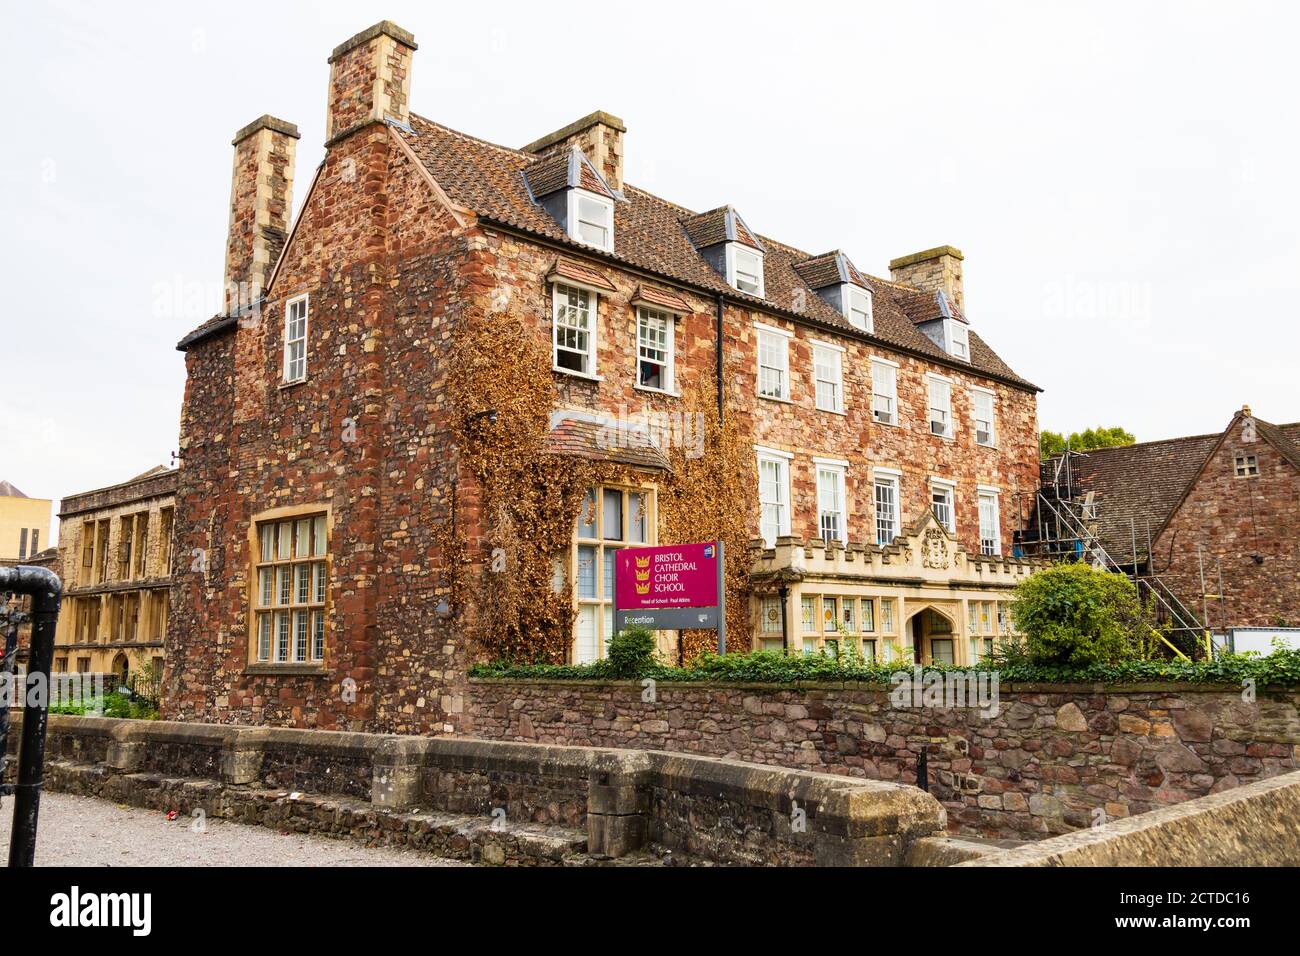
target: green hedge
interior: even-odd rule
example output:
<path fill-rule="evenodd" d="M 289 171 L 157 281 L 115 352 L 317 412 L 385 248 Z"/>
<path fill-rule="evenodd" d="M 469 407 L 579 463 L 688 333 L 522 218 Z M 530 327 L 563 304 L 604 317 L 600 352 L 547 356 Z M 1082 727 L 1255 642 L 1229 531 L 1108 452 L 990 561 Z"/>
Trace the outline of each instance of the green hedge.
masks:
<path fill-rule="evenodd" d="M 617 670 L 604 660 L 584 665 L 534 665 L 503 662 L 474 665 L 469 676 L 482 678 L 537 679 L 564 681 L 599 681 L 652 678 L 664 682 L 740 682 L 789 683 L 805 681 L 889 683 L 891 675 L 908 666 L 842 661 L 827 655 L 783 655 L 778 652 L 757 651 L 745 654 L 705 655 L 685 668 L 649 664 L 634 674 Z M 1267 657 L 1225 655 L 1209 662 L 1126 660 L 1115 664 L 1080 667 L 1036 665 L 1020 660 L 996 659 L 975 667 L 926 666 L 925 671 L 962 670 L 997 671 L 1000 682 L 1081 683 L 1131 683 L 1168 682 L 1241 684 L 1246 679 L 1254 680 L 1257 686 L 1300 684 L 1300 650 L 1279 650 Z"/>

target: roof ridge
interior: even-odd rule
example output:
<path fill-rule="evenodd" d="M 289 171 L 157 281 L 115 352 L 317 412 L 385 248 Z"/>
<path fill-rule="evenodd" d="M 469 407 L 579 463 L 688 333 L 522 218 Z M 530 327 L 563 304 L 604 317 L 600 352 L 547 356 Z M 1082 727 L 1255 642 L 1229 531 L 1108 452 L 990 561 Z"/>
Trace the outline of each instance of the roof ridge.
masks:
<path fill-rule="evenodd" d="M 552 157 L 529 153 L 523 150 L 496 143 L 453 128 L 410 110 L 411 117 L 461 139 L 480 144 L 527 161 L 531 163 Z M 659 195 L 647 189 L 625 181 L 623 185 L 624 192 L 633 191 L 674 210 L 678 210 L 690 218 L 735 208 L 733 203 L 726 203 L 701 211 L 696 211 Z M 760 241 L 806 259 L 818 257 L 804 250 L 750 229 L 754 236 Z M 862 269 L 853 264 L 864 277 L 904 291 L 919 292 L 914 287 L 884 279 Z M 848 255 L 838 246 L 834 251 Z"/>
<path fill-rule="evenodd" d="M 1222 430 L 1217 432 L 1186 436 L 1180 436 L 1169 438 L 1148 440 L 1125 445 L 1117 445 L 1077 452 L 1075 454 L 1094 454 L 1108 452 L 1114 452 L 1151 445 L 1200 440 L 1216 438 L 1223 434 Z"/>

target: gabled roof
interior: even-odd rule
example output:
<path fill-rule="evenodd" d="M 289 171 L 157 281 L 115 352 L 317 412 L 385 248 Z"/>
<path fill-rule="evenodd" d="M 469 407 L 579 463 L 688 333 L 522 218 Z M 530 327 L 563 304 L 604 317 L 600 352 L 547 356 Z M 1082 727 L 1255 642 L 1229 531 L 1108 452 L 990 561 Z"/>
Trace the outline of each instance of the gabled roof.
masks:
<path fill-rule="evenodd" d="M 485 142 L 411 114 L 411 131 L 397 130 L 432 178 L 456 204 L 470 210 L 483 221 L 570 248 L 583 257 L 609 261 L 698 291 L 756 305 L 796 321 L 827 327 L 848 336 L 877 341 L 947 366 L 985 374 L 1027 389 L 1037 388 L 1014 372 L 973 330 L 970 335 L 971 359 L 969 363 L 950 357 L 917 328 L 916 323 L 938 317 L 934 294 L 863 274 L 864 285 L 873 293 L 874 332 L 867 333 L 855 328 L 836 310 L 815 295 L 794 266 L 813 258 L 807 253 L 752 232 L 737 215 L 732 223 L 738 237 L 742 230 L 765 255 L 765 299 L 734 291 L 700 254 L 701 243 L 727 236 L 727 207 L 700 215 L 625 183 L 622 201 L 615 204 L 614 251 L 602 254 L 574 241 L 532 196 L 522 171 L 539 160 L 534 154 Z M 797 290 L 804 290 L 805 308 L 800 312 L 794 308 Z M 701 242 L 693 242 L 685 223 L 691 221 Z"/>
<path fill-rule="evenodd" d="M 732 206 L 723 206 L 706 212 L 684 218 L 681 223 L 694 246 L 698 249 L 704 249 L 721 243 L 735 241 L 760 251 L 764 251 L 764 247 Z"/>
<path fill-rule="evenodd" d="M 18 489 L 7 480 L 0 480 L 0 497 L 26 498 L 29 497 Z"/>
<path fill-rule="evenodd" d="M 574 148 L 536 160 L 522 171 L 532 197 L 537 200 L 563 189 L 578 187 L 593 193 L 612 199 L 615 195 L 579 147 Z"/>
<path fill-rule="evenodd" d="M 1187 494 L 1215 448 L 1243 416 L 1239 412 L 1223 432 L 1140 443 L 1076 454 L 1075 479 L 1082 493 L 1094 492 L 1097 515 L 1096 533 L 1111 557 L 1122 564 L 1147 558 L 1147 536 L 1153 542 Z M 1257 432 L 1300 470 L 1300 423 L 1278 427 L 1255 418 Z"/>
<path fill-rule="evenodd" d="M 836 250 L 794 264 L 794 268 L 809 286 L 815 290 L 835 285 L 850 283 L 866 288 L 867 284 L 866 280 L 842 251 Z"/>

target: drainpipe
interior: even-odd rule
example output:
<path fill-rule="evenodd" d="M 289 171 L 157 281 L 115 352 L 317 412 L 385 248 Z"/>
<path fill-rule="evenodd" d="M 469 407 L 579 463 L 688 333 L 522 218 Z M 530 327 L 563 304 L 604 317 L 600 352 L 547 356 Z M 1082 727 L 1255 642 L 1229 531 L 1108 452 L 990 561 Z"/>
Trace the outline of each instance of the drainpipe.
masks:
<path fill-rule="evenodd" d="M 715 381 L 717 393 L 717 408 L 719 426 L 723 423 L 724 417 L 723 362 L 723 333 L 725 304 L 723 296 L 720 292 L 717 297 L 716 314 L 715 369 Z"/>
<path fill-rule="evenodd" d="M 782 585 L 779 590 L 779 594 L 781 606 L 781 618 L 782 636 L 783 654 L 788 655 L 789 646 L 788 635 L 788 624 L 787 605 L 789 590 L 788 586 Z"/>

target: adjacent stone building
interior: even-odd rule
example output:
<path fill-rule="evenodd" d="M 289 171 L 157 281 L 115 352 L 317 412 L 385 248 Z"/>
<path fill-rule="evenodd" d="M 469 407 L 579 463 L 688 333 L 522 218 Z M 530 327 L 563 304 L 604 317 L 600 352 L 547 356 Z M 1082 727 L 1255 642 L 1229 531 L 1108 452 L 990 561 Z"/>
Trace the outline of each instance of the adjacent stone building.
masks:
<path fill-rule="evenodd" d="M 63 498 L 60 512 L 59 559 L 63 574 L 64 596 L 56 631 L 53 667 L 54 672 L 112 674 L 122 679 L 147 667 L 161 675 L 164 652 L 164 638 L 169 612 L 177 471 L 160 466 L 120 484 Z"/>
<path fill-rule="evenodd" d="M 1096 535 L 1115 562 L 1142 575 L 1156 574 L 1206 626 L 1217 633 L 1240 627 L 1300 627 L 1300 423 L 1276 426 L 1255 416 L 1249 407 L 1243 407 L 1220 432 L 1074 454 L 1072 463 L 1079 496 L 1092 495 L 1088 505 Z"/>
<path fill-rule="evenodd" d="M 995 641 L 1008 591 L 1031 567 L 1009 556 L 1016 497 L 1037 487 L 1036 387 L 1010 369 L 974 330 L 962 294 L 963 254 L 947 245 L 893 261 L 890 280 L 866 275 L 841 251 L 806 253 L 757 233 L 730 205 L 695 214 L 623 181 L 624 122 L 598 111 L 520 149 L 493 145 L 410 112 L 410 72 L 418 45 L 409 33 L 385 21 L 344 42 L 331 54 L 326 153 L 291 224 L 296 126 L 266 115 L 236 134 L 227 259 L 228 309 L 181 339 L 187 369 L 176 498 L 176 551 L 203 557 L 176 575 L 167 641 L 166 717 L 424 732 L 463 728 L 466 666 L 484 656 L 581 661 L 602 657 L 610 629 L 613 551 L 626 545 L 719 539 L 727 545 L 732 645 L 902 656 L 967 663 Z"/>

